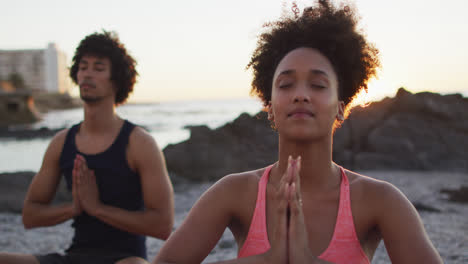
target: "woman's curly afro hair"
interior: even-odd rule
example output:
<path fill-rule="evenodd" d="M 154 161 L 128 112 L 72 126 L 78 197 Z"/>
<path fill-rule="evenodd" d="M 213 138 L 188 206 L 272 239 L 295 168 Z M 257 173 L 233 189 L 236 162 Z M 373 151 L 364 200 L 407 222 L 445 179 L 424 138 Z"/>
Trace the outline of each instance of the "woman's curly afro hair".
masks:
<path fill-rule="evenodd" d="M 274 73 L 281 59 L 289 52 L 300 47 L 307 47 L 316 49 L 330 60 L 338 77 L 339 100 L 344 101 L 345 105 L 349 104 L 357 93 L 362 89 L 367 89 L 368 80 L 376 74 L 376 70 L 380 65 L 378 50 L 366 40 L 364 34 L 357 29 L 357 19 L 351 7 L 345 6 L 336 9 L 328 0 L 319 0 L 317 6 L 305 8 L 301 15 L 293 9 L 293 16 L 284 16 L 277 21 L 265 24 L 266 31 L 260 35 L 256 48 L 247 67 L 253 69 L 253 77 L 251 94 L 261 98 L 266 107 L 271 99 L 272 84 Z"/>

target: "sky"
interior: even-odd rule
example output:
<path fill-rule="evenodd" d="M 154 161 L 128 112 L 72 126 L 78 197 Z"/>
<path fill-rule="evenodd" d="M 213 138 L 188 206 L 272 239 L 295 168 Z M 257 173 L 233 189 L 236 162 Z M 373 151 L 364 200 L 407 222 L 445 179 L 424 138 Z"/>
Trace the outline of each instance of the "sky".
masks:
<path fill-rule="evenodd" d="M 215 0 L 182 1 L 138 0 L 91 0 L 72 1 L 60 0 L 0 0 L 1 11 L 0 22 L 0 49 L 45 49 L 48 43 L 53 42 L 66 53 L 70 62 L 76 47 L 85 36 L 103 29 L 117 32 L 121 40 L 138 63 L 139 78 L 133 94 L 130 98 L 130 102 L 149 102 L 248 97 L 252 75 L 251 70 L 245 70 L 264 23 L 279 18 L 284 10 L 290 10 L 292 0 L 239 0 L 235 1 Z M 363 98 L 368 101 L 380 99 L 385 96 L 393 96 L 400 86 L 412 92 L 427 91 L 443 93 L 463 93 L 468 97 L 468 17 L 466 13 L 468 1 L 464 0 L 435 1 L 431 0 L 357 0 L 349 2 L 355 5 L 361 18 L 359 26 L 380 51 L 382 67 L 379 71 L 379 79 L 371 81 L 368 94 Z M 299 7 L 310 5 L 315 1 L 297 0 Z"/>

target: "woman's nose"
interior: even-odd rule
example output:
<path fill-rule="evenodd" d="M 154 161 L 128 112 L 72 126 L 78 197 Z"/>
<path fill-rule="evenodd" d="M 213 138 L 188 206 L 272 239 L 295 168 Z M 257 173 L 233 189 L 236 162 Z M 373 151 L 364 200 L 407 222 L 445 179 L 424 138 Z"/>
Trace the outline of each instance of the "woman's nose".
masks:
<path fill-rule="evenodd" d="M 310 95 L 308 94 L 308 90 L 306 86 L 307 85 L 301 85 L 297 87 L 294 92 L 294 102 L 310 102 Z"/>

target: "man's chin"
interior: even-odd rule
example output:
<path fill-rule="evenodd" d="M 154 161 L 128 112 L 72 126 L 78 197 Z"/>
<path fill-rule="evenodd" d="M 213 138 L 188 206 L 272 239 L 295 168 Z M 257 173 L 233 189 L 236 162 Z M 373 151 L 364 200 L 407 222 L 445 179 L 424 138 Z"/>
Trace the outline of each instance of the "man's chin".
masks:
<path fill-rule="evenodd" d="M 81 99 L 86 103 L 95 103 L 101 101 L 102 98 L 100 97 L 84 96 L 80 96 Z"/>

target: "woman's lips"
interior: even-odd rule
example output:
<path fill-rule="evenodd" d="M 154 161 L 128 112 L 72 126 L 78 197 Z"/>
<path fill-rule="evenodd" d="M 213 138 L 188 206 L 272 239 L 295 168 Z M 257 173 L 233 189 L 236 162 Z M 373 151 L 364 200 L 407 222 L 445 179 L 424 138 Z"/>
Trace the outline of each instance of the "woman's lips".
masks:
<path fill-rule="evenodd" d="M 313 112 L 305 109 L 298 109 L 293 111 L 288 114 L 288 117 L 302 118 L 309 117 L 313 117 L 315 116 Z"/>

